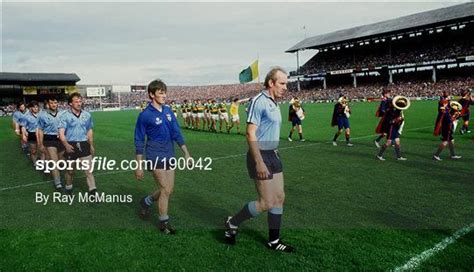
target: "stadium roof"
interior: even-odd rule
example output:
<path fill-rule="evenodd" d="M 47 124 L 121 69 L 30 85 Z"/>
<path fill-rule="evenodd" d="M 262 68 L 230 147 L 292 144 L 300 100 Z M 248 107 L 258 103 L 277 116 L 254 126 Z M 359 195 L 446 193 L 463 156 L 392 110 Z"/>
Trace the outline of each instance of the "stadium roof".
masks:
<path fill-rule="evenodd" d="M 380 22 L 337 31 L 308 38 L 298 43 L 285 52 L 292 53 L 304 49 L 317 49 L 332 44 L 372 37 L 399 32 L 410 29 L 433 26 L 452 21 L 457 21 L 461 19 L 466 19 L 470 17 L 474 18 L 474 2 L 462 4 L 434 10 L 419 13 Z"/>
<path fill-rule="evenodd" d="M 0 72 L 0 81 L 6 81 L 10 82 L 14 81 L 23 82 L 76 82 L 81 80 L 75 73 L 20 73 Z"/>

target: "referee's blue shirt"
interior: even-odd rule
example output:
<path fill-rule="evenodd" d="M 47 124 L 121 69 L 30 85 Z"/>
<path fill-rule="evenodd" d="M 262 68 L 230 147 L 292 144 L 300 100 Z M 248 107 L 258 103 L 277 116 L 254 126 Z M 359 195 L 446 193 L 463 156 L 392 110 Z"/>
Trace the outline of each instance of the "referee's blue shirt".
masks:
<path fill-rule="evenodd" d="M 65 128 L 65 137 L 68 142 L 83 142 L 87 141 L 87 132 L 93 128 L 93 122 L 90 113 L 83 110 L 82 109 L 79 115 L 74 114 L 71 110 L 67 110 L 60 116 L 58 128 Z"/>
<path fill-rule="evenodd" d="M 177 142 L 178 145 L 184 145 L 184 139 L 180 131 L 179 125 L 175 116 L 171 109 L 168 105 L 163 105 L 161 111 L 155 108 L 151 102 L 139 115 L 136 123 L 135 134 L 135 140 L 136 154 L 143 154 L 145 147 L 145 139 L 146 141 L 146 155 L 148 160 L 153 160 L 157 158 L 169 158 L 175 156 L 173 142 Z"/>
<path fill-rule="evenodd" d="M 267 90 L 263 90 L 260 94 L 252 98 L 248 113 L 247 123 L 251 123 L 257 126 L 256 134 L 257 140 L 260 150 L 273 150 L 278 148 L 279 142 L 281 124 L 282 120 L 279 106 L 273 98 L 271 98 Z"/>

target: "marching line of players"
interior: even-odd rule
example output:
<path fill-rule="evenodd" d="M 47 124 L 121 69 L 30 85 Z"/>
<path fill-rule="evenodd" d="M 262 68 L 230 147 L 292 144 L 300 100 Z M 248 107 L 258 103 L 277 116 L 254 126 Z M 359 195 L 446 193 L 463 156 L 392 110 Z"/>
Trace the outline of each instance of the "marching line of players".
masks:
<path fill-rule="evenodd" d="M 184 100 L 182 104 L 178 106 L 173 100 L 170 104 L 171 108 L 175 115 L 177 118 L 179 111 L 184 121 L 184 128 L 194 130 L 207 131 L 217 133 L 217 132 L 221 133 L 225 132 L 230 133 L 233 128 L 236 127 L 237 133 L 241 133 L 240 128 L 239 105 L 243 102 L 249 100 L 247 99 L 239 100 L 238 98 L 234 98 L 230 106 L 230 119 L 227 109 L 227 105 L 224 101 L 218 102 L 214 99 L 209 99 L 203 103 L 200 99 L 192 101 Z M 219 124 L 219 128 L 217 128 L 217 124 Z"/>
<path fill-rule="evenodd" d="M 58 100 L 54 97 L 50 97 L 45 101 L 44 108 L 41 110 L 37 101 L 31 101 L 28 105 L 28 111 L 25 107 L 25 103 L 18 103 L 17 110 L 13 115 L 13 126 L 16 133 L 20 138 L 22 149 L 26 150 L 26 144 L 29 149 L 29 155 L 34 167 L 38 159 L 44 160 L 47 159 L 56 162 L 65 159 L 69 161 L 86 161 L 90 165 L 95 152 L 93 140 L 93 122 L 89 112 L 82 110 L 82 96 L 78 93 L 74 93 L 69 96 L 68 102 L 69 106 L 69 110 L 59 110 L 58 105 Z M 55 189 L 59 191 L 64 189 L 65 194 L 73 194 L 73 179 L 74 173 L 78 166 L 77 164 L 71 163 L 72 169 L 67 169 L 64 174 L 65 184 L 63 184 L 60 173 L 58 169 L 53 169 L 51 173 Z M 95 179 L 91 171 L 84 170 L 88 187 L 88 193 L 92 195 L 97 194 Z"/>

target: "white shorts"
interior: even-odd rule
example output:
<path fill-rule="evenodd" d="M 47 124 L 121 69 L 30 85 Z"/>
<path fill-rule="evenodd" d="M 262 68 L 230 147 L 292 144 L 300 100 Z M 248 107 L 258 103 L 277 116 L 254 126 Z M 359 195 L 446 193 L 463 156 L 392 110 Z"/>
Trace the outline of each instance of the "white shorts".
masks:
<path fill-rule="evenodd" d="M 173 112 L 176 118 L 178 117 L 178 116 L 177 112 Z"/>
<path fill-rule="evenodd" d="M 218 114 L 211 114 L 212 121 L 213 120 L 218 120 L 219 116 Z"/>
<path fill-rule="evenodd" d="M 239 122 L 240 120 L 240 119 L 239 115 L 232 115 L 232 122 Z"/>
<path fill-rule="evenodd" d="M 196 118 L 197 117 L 197 113 L 192 113 L 191 117 L 192 115 L 192 118 Z"/>
<path fill-rule="evenodd" d="M 202 113 L 197 113 L 197 118 L 203 118 L 204 117 L 204 113 L 200 112 Z"/>
<path fill-rule="evenodd" d="M 220 113 L 220 120 L 224 120 L 228 121 L 229 120 L 228 115 L 228 113 L 226 112 L 224 113 Z"/>

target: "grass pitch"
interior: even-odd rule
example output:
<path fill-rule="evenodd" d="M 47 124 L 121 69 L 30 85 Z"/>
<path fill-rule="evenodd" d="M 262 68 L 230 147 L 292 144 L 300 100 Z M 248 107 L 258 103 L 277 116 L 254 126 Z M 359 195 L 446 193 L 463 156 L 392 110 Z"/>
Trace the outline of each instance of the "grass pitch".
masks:
<path fill-rule="evenodd" d="M 283 120 L 280 151 L 284 167 L 286 198 L 284 211 L 282 237 L 297 248 L 297 254 L 285 254 L 269 251 L 263 246 L 267 238 L 266 214 L 243 224 L 235 247 L 222 244 L 222 225 L 225 217 L 238 211 L 247 202 L 256 198 L 256 193 L 245 166 L 246 141 L 244 136 L 182 130 L 192 157 L 213 157 L 212 171 L 177 171 L 175 191 L 170 202 L 170 216 L 179 233 L 173 237 L 162 235 L 156 227 L 157 215 L 150 221 L 142 221 L 136 216 L 138 200 L 156 187 L 149 172 L 144 181 L 136 182 L 132 171 L 100 171 L 95 173 L 99 190 L 111 194 L 132 194 L 134 203 L 85 203 L 41 205 L 35 202 L 35 192 L 52 193 L 51 178 L 35 171 L 20 151 L 18 142 L 10 128 L 11 118 L 0 118 L 1 135 L 0 222 L 0 270 L 95 270 L 102 269 L 125 270 L 316 270 L 390 270 L 403 265 L 412 258 L 474 222 L 474 185 L 472 174 L 474 144 L 472 135 L 455 135 L 456 152 L 464 157 L 458 161 L 449 160 L 447 150 L 441 155 L 445 160 L 439 163 L 430 159 L 440 141 L 432 135 L 436 111 L 436 102 L 413 102 L 411 108 L 405 112 L 406 124 L 401 138 L 403 155 L 409 159 L 403 162 L 395 161 L 392 148 L 387 150 L 385 163 L 375 159 L 374 132 L 378 119 L 374 117 L 377 103 L 354 103 L 351 124 L 354 147 L 332 146 L 331 142 L 335 129 L 329 126 L 333 104 L 305 104 L 307 117 L 303 124 L 306 143 L 286 141 L 291 123 L 286 122 L 288 105 L 281 105 Z M 138 111 L 94 112 L 96 155 L 118 160 L 134 158 L 134 126 Z M 474 270 L 474 232 L 469 233 L 416 267 L 421 270 Z M 76 193 L 87 189 L 83 175 L 78 172 L 75 182 Z M 241 106 L 241 120 L 246 120 Z"/>

